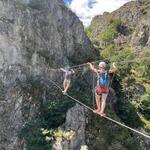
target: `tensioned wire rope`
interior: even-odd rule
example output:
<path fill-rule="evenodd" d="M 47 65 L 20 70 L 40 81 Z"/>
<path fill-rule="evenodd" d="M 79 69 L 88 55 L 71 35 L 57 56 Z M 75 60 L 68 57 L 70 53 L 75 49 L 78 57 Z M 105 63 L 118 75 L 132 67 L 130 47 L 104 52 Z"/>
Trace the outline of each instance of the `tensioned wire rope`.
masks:
<path fill-rule="evenodd" d="M 146 50 L 136 50 L 132 52 L 127 53 L 119 56 L 121 57 L 125 56 L 123 57 L 127 56 L 126 57 L 130 55 L 138 53 L 137 54 L 139 53 L 137 52 L 145 52 L 149 51 L 150 53 L 150 50 L 148 49 L 144 49 Z M 108 58 L 100 59 L 92 62 L 90 63 L 95 64 L 101 61 L 109 60 L 109 59 L 117 57 L 116 56 L 115 54 L 114 56 L 106 57 Z M 84 63 L 82 64 L 71 66 L 71 68 L 76 68 L 84 66 L 88 65 L 86 64 L 88 63 Z M 117 62 L 116 62 L 114 63 L 119 63 Z M 120 60 L 119 62 L 121 62 Z M 124 62 L 123 60 L 122 62 Z M 135 57 L 135 59 L 136 59 L 136 58 Z M 130 61 L 130 60 L 129 59 L 129 61 Z"/>
<path fill-rule="evenodd" d="M 132 128 L 128 126 L 113 119 L 107 116 L 103 116 L 103 118 L 108 119 L 106 120 L 112 121 L 112 122 L 117 124 L 130 130 L 134 132 L 139 134 L 140 135 L 144 136 L 146 138 L 150 139 L 150 136 L 137 130 Z M 77 99 L 73 97 L 66 93 L 65 96 L 69 97 L 71 99 L 79 104 L 83 106 L 89 110 L 93 112 L 94 110 L 80 101 Z M 48 79 L 51 83 L 55 85 L 61 92 L 62 90 L 62 89 L 57 83 L 50 79 Z"/>
<path fill-rule="evenodd" d="M 128 63 L 132 62 L 131 63 L 135 61 L 145 60 L 150 59 L 150 55 L 149 57 L 141 57 L 137 58 L 139 57 L 132 59 L 134 60 L 128 60 L 118 61 L 114 62 L 117 64 L 121 64 L 127 62 Z M 136 50 L 132 52 L 121 55 L 119 56 L 121 57 L 125 57 L 126 55 L 126 57 L 133 54 L 138 54 L 138 52 L 150 52 L 150 50 L 148 49 L 144 49 L 146 50 Z M 108 59 L 112 59 L 116 57 L 116 55 L 113 56 L 102 59 L 100 59 L 95 61 L 89 62 L 93 64 L 93 65 L 101 61 L 106 61 L 107 60 L 112 61 Z M 75 69 L 78 70 L 79 69 L 80 71 L 81 67 L 87 66 L 87 62 L 85 63 L 76 65 L 70 66 L 71 69 Z M 59 70 L 60 68 L 49 68 L 49 70 Z M 61 67 L 61 68 L 65 68 L 66 67 Z"/>

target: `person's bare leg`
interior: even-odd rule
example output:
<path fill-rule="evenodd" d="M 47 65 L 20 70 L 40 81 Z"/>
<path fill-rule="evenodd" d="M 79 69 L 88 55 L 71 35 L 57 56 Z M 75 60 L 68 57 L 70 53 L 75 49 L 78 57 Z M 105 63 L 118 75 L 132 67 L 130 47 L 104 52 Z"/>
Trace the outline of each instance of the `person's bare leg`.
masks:
<path fill-rule="evenodd" d="M 98 95 L 95 96 L 97 108 L 97 109 L 93 111 L 96 112 L 100 112 L 100 96 Z"/>
<path fill-rule="evenodd" d="M 65 94 L 67 92 L 70 85 L 70 82 L 67 82 L 64 92 Z"/>
<path fill-rule="evenodd" d="M 106 106 L 106 101 L 108 94 L 102 94 L 102 100 L 101 107 L 101 111 L 100 112 L 101 116 L 104 116 L 105 115 L 104 111 Z"/>
<path fill-rule="evenodd" d="M 64 91 L 63 92 L 65 91 L 67 84 L 67 82 L 65 78 L 63 84 Z"/>

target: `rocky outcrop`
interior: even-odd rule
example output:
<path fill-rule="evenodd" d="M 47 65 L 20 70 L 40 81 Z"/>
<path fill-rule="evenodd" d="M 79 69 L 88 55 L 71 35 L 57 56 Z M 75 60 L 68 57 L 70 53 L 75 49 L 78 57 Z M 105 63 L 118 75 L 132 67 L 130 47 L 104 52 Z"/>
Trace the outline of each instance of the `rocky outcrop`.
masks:
<path fill-rule="evenodd" d="M 134 33 L 132 35 L 131 44 L 134 46 L 138 46 L 142 45 L 141 46 L 145 47 L 150 45 L 150 40 L 149 42 L 150 36 L 150 20 L 149 22 L 150 14 L 150 6 L 148 10 L 147 8 L 145 11 L 145 14 L 141 19 L 139 23 L 136 27 Z"/>
<path fill-rule="evenodd" d="M 77 104 L 77 105 L 72 108 L 69 110 L 68 111 L 66 115 L 66 121 L 64 125 L 65 129 L 63 130 L 70 131 L 74 131 L 75 133 L 73 137 L 72 135 L 72 138 L 67 140 L 59 137 L 57 138 L 53 146 L 53 150 L 81 150 L 79 149 L 83 150 L 84 147 L 88 147 L 84 145 L 86 144 L 85 132 L 87 120 L 86 115 L 86 110 L 81 106 Z"/>
<path fill-rule="evenodd" d="M 147 46 L 149 45 L 150 29 L 149 31 L 150 23 L 149 19 L 150 9 L 150 5 L 149 1 L 145 0 L 138 0 L 136 1 L 132 1 L 125 4 L 122 7 L 115 11 L 111 13 L 105 13 L 102 15 L 101 15 L 94 17 L 91 23 L 90 28 L 92 29 L 93 39 L 98 39 L 100 43 L 102 42 L 100 38 L 99 38 L 102 32 L 103 33 L 111 23 L 111 21 L 116 19 L 120 19 L 122 23 L 120 25 L 117 29 L 117 31 L 119 34 L 114 36 L 114 44 L 115 42 L 116 46 L 125 45 L 123 44 L 128 45 L 136 47 L 141 46 Z M 120 37 L 123 36 L 123 38 Z"/>
<path fill-rule="evenodd" d="M 111 13 L 105 12 L 104 11 L 103 15 L 99 15 L 94 17 L 92 20 L 90 27 L 91 27 L 92 31 L 94 37 L 97 36 L 106 29 L 105 26 L 106 28 L 109 23 L 108 21 L 110 14 Z"/>
<path fill-rule="evenodd" d="M 60 78 L 60 74 L 55 71 L 57 70 L 49 70 L 52 68 L 62 67 L 70 63 L 70 65 L 84 62 L 84 61 L 93 59 L 93 48 L 84 31 L 82 23 L 79 20 L 64 4 L 62 0 L 42 0 L 44 1 L 26 0 L 21 1 L 19 0 L 0 0 L 0 72 L 1 89 L 0 110 L 0 150 L 18 150 L 23 149 L 24 141 L 19 141 L 17 135 L 18 129 L 22 128 L 22 126 L 25 122 L 25 118 L 31 119 L 36 109 L 34 104 L 34 99 L 31 94 L 28 90 L 32 86 L 29 84 L 25 84 L 24 88 L 25 88 L 27 92 L 26 95 L 19 95 L 22 93 L 21 89 L 18 85 L 18 80 L 20 84 L 21 83 L 26 83 L 26 81 L 30 77 L 38 76 L 42 78 L 50 77 L 57 80 L 57 77 Z M 27 102 L 32 103 L 34 106 L 29 106 L 29 112 L 27 117 L 23 112 L 22 108 Z M 30 78 L 29 82 L 30 84 L 32 80 Z M 43 97 L 39 94 L 39 97 Z M 43 95 L 42 91 L 41 95 Z"/>

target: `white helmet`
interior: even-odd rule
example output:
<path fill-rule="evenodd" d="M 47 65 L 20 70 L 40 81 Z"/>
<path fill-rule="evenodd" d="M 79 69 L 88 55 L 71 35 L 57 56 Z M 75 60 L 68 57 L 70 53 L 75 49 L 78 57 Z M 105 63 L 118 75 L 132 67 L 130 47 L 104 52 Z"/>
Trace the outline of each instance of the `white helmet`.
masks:
<path fill-rule="evenodd" d="M 106 63 L 105 62 L 101 62 L 100 61 L 99 66 L 101 65 L 105 68 L 106 67 Z"/>

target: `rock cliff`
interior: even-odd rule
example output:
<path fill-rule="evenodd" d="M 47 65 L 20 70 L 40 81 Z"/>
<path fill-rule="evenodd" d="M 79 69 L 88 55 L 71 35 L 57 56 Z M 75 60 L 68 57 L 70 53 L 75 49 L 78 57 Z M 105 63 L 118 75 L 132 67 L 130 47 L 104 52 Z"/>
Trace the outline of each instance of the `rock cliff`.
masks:
<path fill-rule="evenodd" d="M 63 67 L 67 65 L 71 65 L 81 63 L 88 60 L 92 60 L 94 57 L 93 48 L 89 40 L 84 32 L 83 24 L 79 20 L 64 4 L 63 0 L 45 0 L 41 1 L 31 0 L 0 0 L 0 75 L 1 94 L 0 105 L 0 150 L 21 150 L 25 145 L 24 141 L 18 139 L 18 132 L 27 121 L 31 120 L 37 110 L 38 104 L 35 104 L 34 99 L 40 99 L 45 100 L 45 93 L 39 88 L 38 96 L 34 97 L 31 91 L 33 85 L 33 81 L 38 75 L 39 79 L 37 83 L 41 84 L 41 78 L 50 78 L 56 80 L 57 76 L 61 82 L 62 81 L 60 75 L 63 76 L 55 70 L 49 70 L 52 68 Z M 29 107 L 28 116 L 22 109 L 26 107 Z M 23 88 L 26 92 L 24 93 Z"/>

